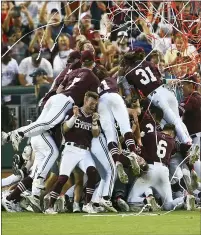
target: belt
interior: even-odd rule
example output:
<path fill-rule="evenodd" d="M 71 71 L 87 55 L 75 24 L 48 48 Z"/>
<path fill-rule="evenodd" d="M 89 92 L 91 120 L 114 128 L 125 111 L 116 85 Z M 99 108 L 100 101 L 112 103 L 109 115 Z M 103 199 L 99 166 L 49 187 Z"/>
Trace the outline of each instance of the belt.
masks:
<path fill-rule="evenodd" d="M 69 145 L 72 146 L 83 149 L 88 150 L 89 150 L 89 147 L 87 147 L 83 145 L 79 145 L 73 142 L 66 142 L 65 145 Z"/>

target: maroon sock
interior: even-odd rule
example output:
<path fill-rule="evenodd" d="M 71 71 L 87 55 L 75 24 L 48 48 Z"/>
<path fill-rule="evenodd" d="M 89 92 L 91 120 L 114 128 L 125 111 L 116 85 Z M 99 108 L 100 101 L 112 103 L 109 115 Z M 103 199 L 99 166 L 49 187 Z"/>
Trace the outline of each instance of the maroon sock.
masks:
<path fill-rule="evenodd" d="M 50 193 L 50 200 L 49 207 L 53 207 L 54 205 L 54 204 L 59 196 L 61 192 L 63 187 L 67 181 L 68 180 L 68 176 L 64 175 L 60 175 L 57 181 L 54 185 L 51 192 Z"/>
<path fill-rule="evenodd" d="M 85 200 L 86 204 L 90 202 L 93 195 L 95 189 L 97 172 L 96 168 L 92 166 L 90 166 L 89 168 L 88 166 L 86 173 L 88 177 L 88 179 L 86 187 L 86 195 Z"/>
<path fill-rule="evenodd" d="M 118 161 L 119 161 L 119 156 L 120 152 L 119 151 L 118 146 L 115 142 L 111 142 L 108 144 L 108 148 L 110 152 L 115 163 Z"/>
<path fill-rule="evenodd" d="M 133 137 L 133 133 L 131 132 L 127 132 L 127 134 L 126 132 L 124 136 L 125 142 L 125 143 L 127 147 L 131 152 L 135 152 L 135 143 Z"/>
<path fill-rule="evenodd" d="M 6 199 L 9 201 L 14 200 L 15 202 L 19 202 L 21 198 L 20 194 L 25 191 L 29 188 L 31 188 L 33 180 L 31 177 L 27 177 L 21 181 L 10 195 L 8 195 Z"/>

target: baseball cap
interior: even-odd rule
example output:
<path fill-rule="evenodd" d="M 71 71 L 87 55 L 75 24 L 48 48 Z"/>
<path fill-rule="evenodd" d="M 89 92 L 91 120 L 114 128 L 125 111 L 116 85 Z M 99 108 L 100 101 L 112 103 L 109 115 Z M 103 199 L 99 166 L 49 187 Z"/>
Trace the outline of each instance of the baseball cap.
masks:
<path fill-rule="evenodd" d="M 38 69 L 33 72 L 34 73 L 29 74 L 30 77 L 35 77 L 39 75 L 47 75 L 47 73 L 44 69 L 40 68 L 38 68 Z"/>
<path fill-rule="evenodd" d="M 191 74 L 193 75 L 187 75 L 181 80 L 185 80 L 182 82 L 192 83 L 190 82 L 197 83 L 198 83 L 198 79 L 196 74 Z"/>
<path fill-rule="evenodd" d="M 51 14 L 55 13 L 59 13 L 58 9 L 57 8 L 53 8 L 50 13 Z"/>
<path fill-rule="evenodd" d="M 95 58 L 93 53 L 89 50 L 86 50 L 82 52 L 81 55 L 81 62 L 91 61 L 95 61 Z"/>
<path fill-rule="evenodd" d="M 81 55 L 79 51 L 75 50 L 76 51 L 72 51 L 69 55 L 69 58 L 74 59 L 81 59 Z"/>
<path fill-rule="evenodd" d="M 87 16 L 89 16 L 91 18 L 92 17 L 90 13 L 88 12 L 83 12 L 80 16 L 80 20 L 86 17 Z"/>

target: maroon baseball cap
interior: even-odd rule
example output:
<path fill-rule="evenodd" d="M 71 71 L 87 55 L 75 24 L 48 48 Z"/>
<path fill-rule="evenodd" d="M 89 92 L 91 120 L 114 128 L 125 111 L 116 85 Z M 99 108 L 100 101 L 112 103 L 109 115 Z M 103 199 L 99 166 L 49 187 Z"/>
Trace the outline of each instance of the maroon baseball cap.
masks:
<path fill-rule="evenodd" d="M 81 55 L 81 62 L 91 61 L 95 61 L 95 58 L 93 53 L 89 50 L 86 50 L 82 52 Z"/>
<path fill-rule="evenodd" d="M 182 82 L 186 82 L 184 81 L 189 82 L 198 83 L 198 79 L 196 75 L 194 74 L 192 75 L 187 75 L 181 80 L 185 80 Z"/>
<path fill-rule="evenodd" d="M 69 58 L 74 59 L 80 59 L 81 57 L 81 53 L 78 51 L 73 51 L 69 54 Z"/>

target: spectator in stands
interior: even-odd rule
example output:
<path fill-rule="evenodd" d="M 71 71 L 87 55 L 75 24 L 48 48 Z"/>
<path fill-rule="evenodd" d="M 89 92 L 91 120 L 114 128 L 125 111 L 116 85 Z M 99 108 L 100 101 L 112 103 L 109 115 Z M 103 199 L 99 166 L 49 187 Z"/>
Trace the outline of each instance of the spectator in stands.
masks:
<path fill-rule="evenodd" d="M 12 56 L 17 62 L 19 65 L 22 60 L 23 59 L 28 56 L 28 46 L 21 40 L 22 32 L 20 28 L 13 28 L 13 30 L 8 33 L 10 34 L 7 34 L 8 38 L 8 43 L 6 43 L 10 46 L 12 46 L 11 50 L 12 52 Z"/>
<path fill-rule="evenodd" d="M 47 2 L 45 2 L 42 9 L 41 9 L 40 13 L 40 17 L 39 17 L 41 25 L 42 24 L 47 24 L 46 30 L 47 36 L 48 38 L 52 38 L 53 42 L 57 38 L 59 34 L 64 33 L 66 33 L 68 36 L 68 30 L 69 30 L 67 21 L 62 20 L 62 18 L 60 14 L 58 9 L 57 8 L 53 8 L 50 13 L 46 17 L 47 8 L 46 10 L 47 4 Z"/>
<path fill-rule="evenodd" d="M 2 1 L 1 4 L 1 20 L 2 26 L 8 14 L 9 10 L 10 9 L 14 6 L 12 2 L 4 1 Z M 3 35 L 2 41 L 6 43 L 7 41 L 7 37 L 4 31 L 3 32 L 2 31 Z M 10 20 L 9 25 L 10 27 L 12 24 L 12 20 Z"/>
<path fill-rule="evenodd" d="M 188 43 L 188 38 L 182 34 L 179 33 L 175 35 L 173 39 L 174 40 L 174 44 L 172 44 L 170 48 L 167 51 L 164 58 L 165 60 L 166 65 L 171 65 L 176 63 L 177 56 L 178 57 L 186 57 L 186 56 L 191 58 L 191 60 L 195 60 L 198 55 L 198 53 L 196 49 L 192 44 Z"/>
<path fill-rule="evenodd" d="M 39 68 L 43 68 L 47 73 L 47 80 L 50 82 L 54 81 L 53 80 L 53 71 L 52 66 L 49 61 L 44 58 L 41 57 L 38 53 L 34 53 L 33 55 L 22 60 L 19 66 L 19 80 L 20 84 L 24 86 L 28 86 L 33 85 L 33 78 L 29 75 L 31 74 Z"/>
<path fill-rule="evenodd" d="M 16 85 L 17 83 L 17 79 L 19 70 L 18 65 L 16 60 L 11 57 L 11 52 L 8 47 L 9 46 L 2 45 L 2 49 L 1 54 L 2 58 L 1 73 L 1 82 L 2 86 Z M 11 97 L 10 95 L 8 96 L 4 96 L 3 98 L 5 102 L 7 102 L 11 101 Z"/>
<path fill-rule="evenodd" d="M 35 31 L 33 35 L 32 39 L 29 44 L 29 51 L 32 53 L 38 52 L 40 49 L 42 57 L 50 61 L 51 63 L 52 58 L 51 51 L 50 51 L 54 43 L 52 39 L 48 37 L 42 25 L 39 25 L 37 29 Z"/>
<path fill-rule="evenodd" d="M 37 2 L 31 1 L 15 1 L 15 6 L 19 6 L 21 7 L 25 6 L 30 14 L 31 17 L 34 23 L 34 29 L 38 24 L 38 6 Z M 26 16 L 27 15 L 22 12 L 21 11 L 22 22 L 24 25 L 28 25 L 29 24 L 28 20 Z"/>
<path fill-rule="evenodd" d="M 12 31 L 16 28 L 20 28 L 20 29 L 22 33 L 22 38 L 21 40 L 28 45 L 29 44 L 30 36 L 28 35 L 30 31 L 32 31 L 34 28 L 34 24 L 29 12 L 25 6 L 19 6 L 17 7 L 15 6 L 10 9 L 9 10 L 4 22 L 3 27 L 4 32 L 10 34 L 10 31 Z M 28 25 L 24 25 L 22 22 L 21 12 L 23 12 L 26 16 L 28 21 Z M 10 21 L 12 21 L 12 25 L 10 27 Z"/>
<path fill-rule="evenodd" d="M 69 54 L 73 51 L 69 46 L 69 39 L 65 34 L 61 34 L 58 39 L 58 50 L 59 50 L 57 54 L 54 59 L 53 64 L 53 72 L 55 78 L 60 72 L 66 68 L 66 65 Z"/>
<path fill-rule="evenodd" d="M 1 69 L 2 77 L 2 86 L 5 86 L 17 84 L 16 83 L 19 70 L 18 65 L 16 60 L 12 58 L 11 53 L 11 52 L 8 47 L 3 45 L 2 48 L 1 54 L 2 58 L 2 71 Z"/>

